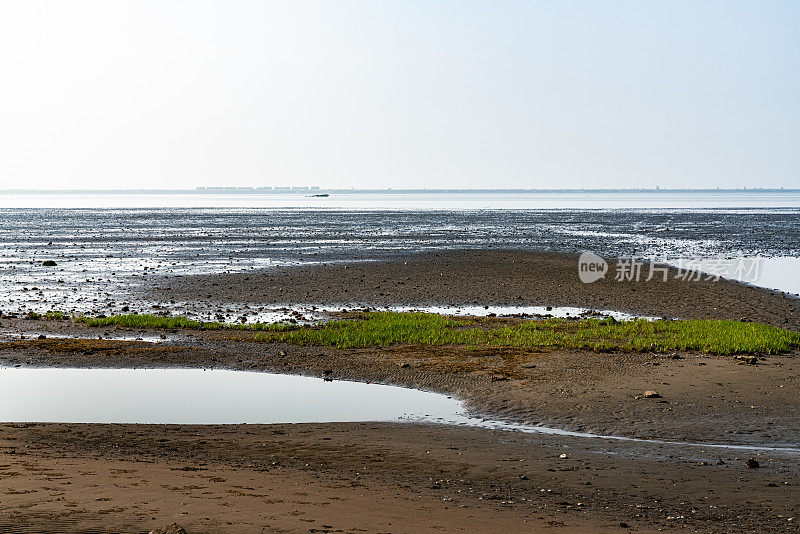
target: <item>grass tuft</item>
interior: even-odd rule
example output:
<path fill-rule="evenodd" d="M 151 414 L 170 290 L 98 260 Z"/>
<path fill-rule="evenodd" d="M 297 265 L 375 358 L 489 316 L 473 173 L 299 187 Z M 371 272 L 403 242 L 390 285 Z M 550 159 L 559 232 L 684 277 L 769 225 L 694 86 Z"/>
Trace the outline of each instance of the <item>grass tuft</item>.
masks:
<path fill-rule="evenodd" d="M 230 323 L 198 321 L 179 316 L 175 317 L 169 316 L 158 316 L 146 314 L 126 314 L 107 317 L 92 317 L 84 316 L 76 317 L 75 321 L 91 327 L 116 326 L 131 328 L 172 329 L 186 329 L 219 330 L 226 329 L 233 330 L 278 331 L 287 326 L 281 323 Z"/>
<path fill-rule="evenodd" d="M 32 320 L 38 320 L 42 319 L 58 321 L 65 320 L 69 318 L 69 316 L 60 311 L 50 311 L 44 314 L 45 315 L 35 312 L 31 311 L 25 315 L 25 319 Z"/>

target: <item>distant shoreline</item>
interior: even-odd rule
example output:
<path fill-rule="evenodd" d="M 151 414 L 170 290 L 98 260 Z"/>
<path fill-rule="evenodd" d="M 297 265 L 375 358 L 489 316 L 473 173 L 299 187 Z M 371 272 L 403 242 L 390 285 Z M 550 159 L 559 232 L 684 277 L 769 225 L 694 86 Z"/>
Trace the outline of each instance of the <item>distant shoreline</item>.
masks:
<path fill-rule="evenodd" d="M 331 194 L 500 194 L 504 193 L 527 194 L 545 194 L 578 193 L 603 194 L 626 193 L 658 194 L 685 193 L 743 194 L 762 193 L 800 193 L 800 189 L 772 188 L 702 189 L 653 189 L 647 188 L 633 189 L 469 189 L 330 189 L 315 187 L 294 187 L 290 188 L 254 187 L 206 187 L 191 189 L 61 189 L 57 190 L 17 189 L 8 189 L 0 190 L 0 194 L 166 194 L 196 194 L 200 195 L 217 194 L 245 195 L 326 193 Z"/>

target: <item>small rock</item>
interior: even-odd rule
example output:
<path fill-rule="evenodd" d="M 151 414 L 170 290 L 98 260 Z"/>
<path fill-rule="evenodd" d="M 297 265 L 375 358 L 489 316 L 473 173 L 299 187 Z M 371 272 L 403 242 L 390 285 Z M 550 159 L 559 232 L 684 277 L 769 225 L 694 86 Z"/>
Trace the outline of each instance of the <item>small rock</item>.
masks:
<path fill-rule="evenodd" d="M 570 457 L 566 454 L 562 454 L 558 457 L 561 459 L 567 459 Z"/>
<path fill-rule="evenodd" d="M 749 469 L 755 469 L 760 467 L 760 463 L 755 459 L 753 458 L 749 458 L 751 459 L 747 459 L 745 463 L 745 467 Z"/>
<path fill-rule="evenodd" d="M 42 265 L 43 266 L 49 267 L 56 266 L 57 264 L 55 261 L 51 260 L 47 260 L 43 262 Z"/>
<path fill-rule="evenodd" d="M 652 390 L 648 390 L 643 393 L 643 397 L 646 398 L 661 398 L 661 395 L 657 392 Z"/>
<path fill-rule="evenodd" d="M 184 528 L 176 523 L 172 523 L 172 524 L 150 531 L 149 534 L 187 534 Z"/>
<path fill-rule="evenodd" d="M 40 340 L 46 339 L 46 335 L 42 335 L 44 334 L 38 336 L 39 341 Z"/>
<path fill-rule="evenodd" d="M 724 465 L 727 463 L 722 459 L 718 459 L 716 463 L 718 465 Z"/>
<path fill-rule="evenodd" d="M 406 362 L 404 362 L 399 364 L 399 368 L 403 369 L 405 368 L 409 368 L 410 366 L 410 364 Z"/>
<path fill-rule="evenodd" d="M 754 356 L 737 356 L 736 358 L 737 364 L 744 365 L 756 365 L 758 360 L 758 358 Z"/>
<path fill-rule="evenodd" d="M 322 371 L 324 376 L 328 376 L 332 374 L 333 372 L 333 370 L 327 369 Z"/>

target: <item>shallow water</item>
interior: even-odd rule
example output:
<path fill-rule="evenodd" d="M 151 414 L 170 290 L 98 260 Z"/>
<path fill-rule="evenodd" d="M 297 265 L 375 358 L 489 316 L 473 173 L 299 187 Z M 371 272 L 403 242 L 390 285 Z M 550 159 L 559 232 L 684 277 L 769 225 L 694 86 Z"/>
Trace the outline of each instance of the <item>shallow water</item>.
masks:
<path fill-rule="evenodd" d="M 103 333 L 97 334 L 62 334 L 49 331 L 39 330 L 21 330 L 0 328 L 0 341 L 23 340 L 48 339 L 101 339 L 111 341 L 142 341 L 150 343 L 158 343 L 175 340 L 176 336 L 136 334 L 138 335 L 103 335 Z"/>
<path fill-rule="evenodd" d="M 660 208 L 656 209 L 497 209 L 490 197 L 491 209 L 424 209 L 413 203 L 398 209 L 236 208 L 160 208 L 0 209 L 0 312 L 57 310 L 73 313 L 122 313 L 125 306 L 153 314 L 167 306 L 173 314 L 192 315 L 209 312 L 208 308 L 192 310 L 195 303 L 150 302 L 138 289 L 162 280 L 163 275 L 241 272 L 274 266 L 368 260 L 399 254 L 449 249 L 500 248 L 577 253 L 588 249 L 607 257 L 635 256 L 673 263 L 682 258 L 701 260 L 718 257 L 766 257 L 768 262 L 786 262 L 784 273 L 755 283 L 799 293 L 796 258 L 800 257 L 800 211 L 792 194 L 774 196 L 790 207 L 769 208 L 766 200 L 757 208 L 715 209 Z M 726 199 L 707 195 L 680 197 L 690 203 L 700 198 Z M 751 200 L 757 204 L 766 197 L 754 194 Z M 44 260 L 56 261 L 56 267 L 42 266 Z M 602 197 L 613 206 L 615 197 Z M 474 202 L 482 201 L 480 195 L 471 195 Z M 424 194 L 414 201 L 426 202 Z"/>
<path fill-rule="evenodd" d="M 255 424 L 349 422 L 423 422 L 594 439 L 608 439 L 632 442 L 749 450 L 764 450 L 797 454 L 800 449 L 786 446 L 760 446 L 696 443 L 600 435 L 535 425 L 526 425 L 470 416 L 461 401 L 445 395 L 413 389 L 379 384 L 337 380 L 328 381 L 312 377 L 255 372 L 221 370 L 183 369 L 11 368 L 0 368 L 0 422 L 123 423 L 156 424 Z"/>
<path fill-rule="evenodd" d="M 84 369 L 62 368 L 0 368 L 0 421 L 7 422 L 160 423 L 191 424 L 259 424 L 316 422 L 429 420 L 458 418 L 463 409 L 457 400 L 429 392 L 390 386 L 347 381 L 325 381 L 314 377 L 239 371 L 190 369 Z"/>
<path fill-rule="evenodd" d="M 655 319 L 655 317 L 641 316 L 610 310 L 595 310 L 586 308 L 570 307 L 536 306 L 433 306 L 423 307 L 397 306 L 384 308 L 391 311 L 408 312 L 422 312 L 446 315 L 483 317 L 490 316 L 506 317 L 513 316 L 531 316 L 560 318 L 593 317 L 612 317 L 617 320 L 630 320 L 639 318 L 650 319 Z"/>
<path fill-rule="evenodd" d="M 746 267 L 737 269 L 738 262 L 724 259 L 718 261 L 709 258 L 691 261 L 697 264 L 704 272 L 715 273 L 720 264 L 725 265 L 723 276 L 729 279 L 740 281 L 757 286 L 793 294 L 800 295 L 800 257 L 766 257 L 754 256 L 741 263 Z"/>
<path fill-rule="evenodd" d="M 509 317 L 517 316 L 542 318 L 597 317 L 601 318 L 612 317 L 618 320 L 630 320 L 639 318 L 654 319 L 655 317 L 642 316 L 610 310 L 601 310 L 573 307 L 533 306 L 386 306 L 382 307 L 344 306 L 285 305 L 278 307 L 263 307 L 255 310 L 250 309 L 242 322 L 253 323 L 269 323 L 293 320 L 298 324 L 310 324 L 324 322 L 336 318 L 336 313 L 358 311 L 375 311 L 412 312 L 432 313 L 446 315 L 484 317 L 488 316 Z M 191 314 L 205 320 L 213 320 L 216 315 L 212 312 L 203 312 L 202 308 L 186 303 L 185 310 L 191 310 Z M 236 319 L 232 314 L 224 317 L 228 319 Z"/>
<path fill-rule="evenodd" d="M 323 192 L 313 191 L 274 193 L 207 193 L 200 192 L 182 193 L 24 193 L 0 192 L 0 208 L 184 208 L 203 207 L 226 208 L 287 208 L 365 210 L 459 210 L 492 209 L 516 210 L 521 209 L 611 209 L 640 208 L 661 209 L 756 208 L 775 208 L 800 207 L 800 192 L 796 191 L 646 191 L 456 191 L 396 192 L 382 191 L 341 191 L 330 191 L 329 197 L 315 197 L 310 194 Z"/>

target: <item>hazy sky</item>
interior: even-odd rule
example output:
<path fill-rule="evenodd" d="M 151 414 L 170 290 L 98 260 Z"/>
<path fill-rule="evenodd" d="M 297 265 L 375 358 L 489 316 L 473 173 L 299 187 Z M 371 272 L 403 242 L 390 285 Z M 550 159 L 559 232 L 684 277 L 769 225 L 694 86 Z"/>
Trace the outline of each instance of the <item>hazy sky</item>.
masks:
<path fill-rule="evenodd" d="M 319 185 L 323 187 L 730 187 L 752 186 L 800 188 L 800 1 L 525 1 L 244 1 L 0 1 L 0 188 L 179 188 L 200 185 Z"/>

